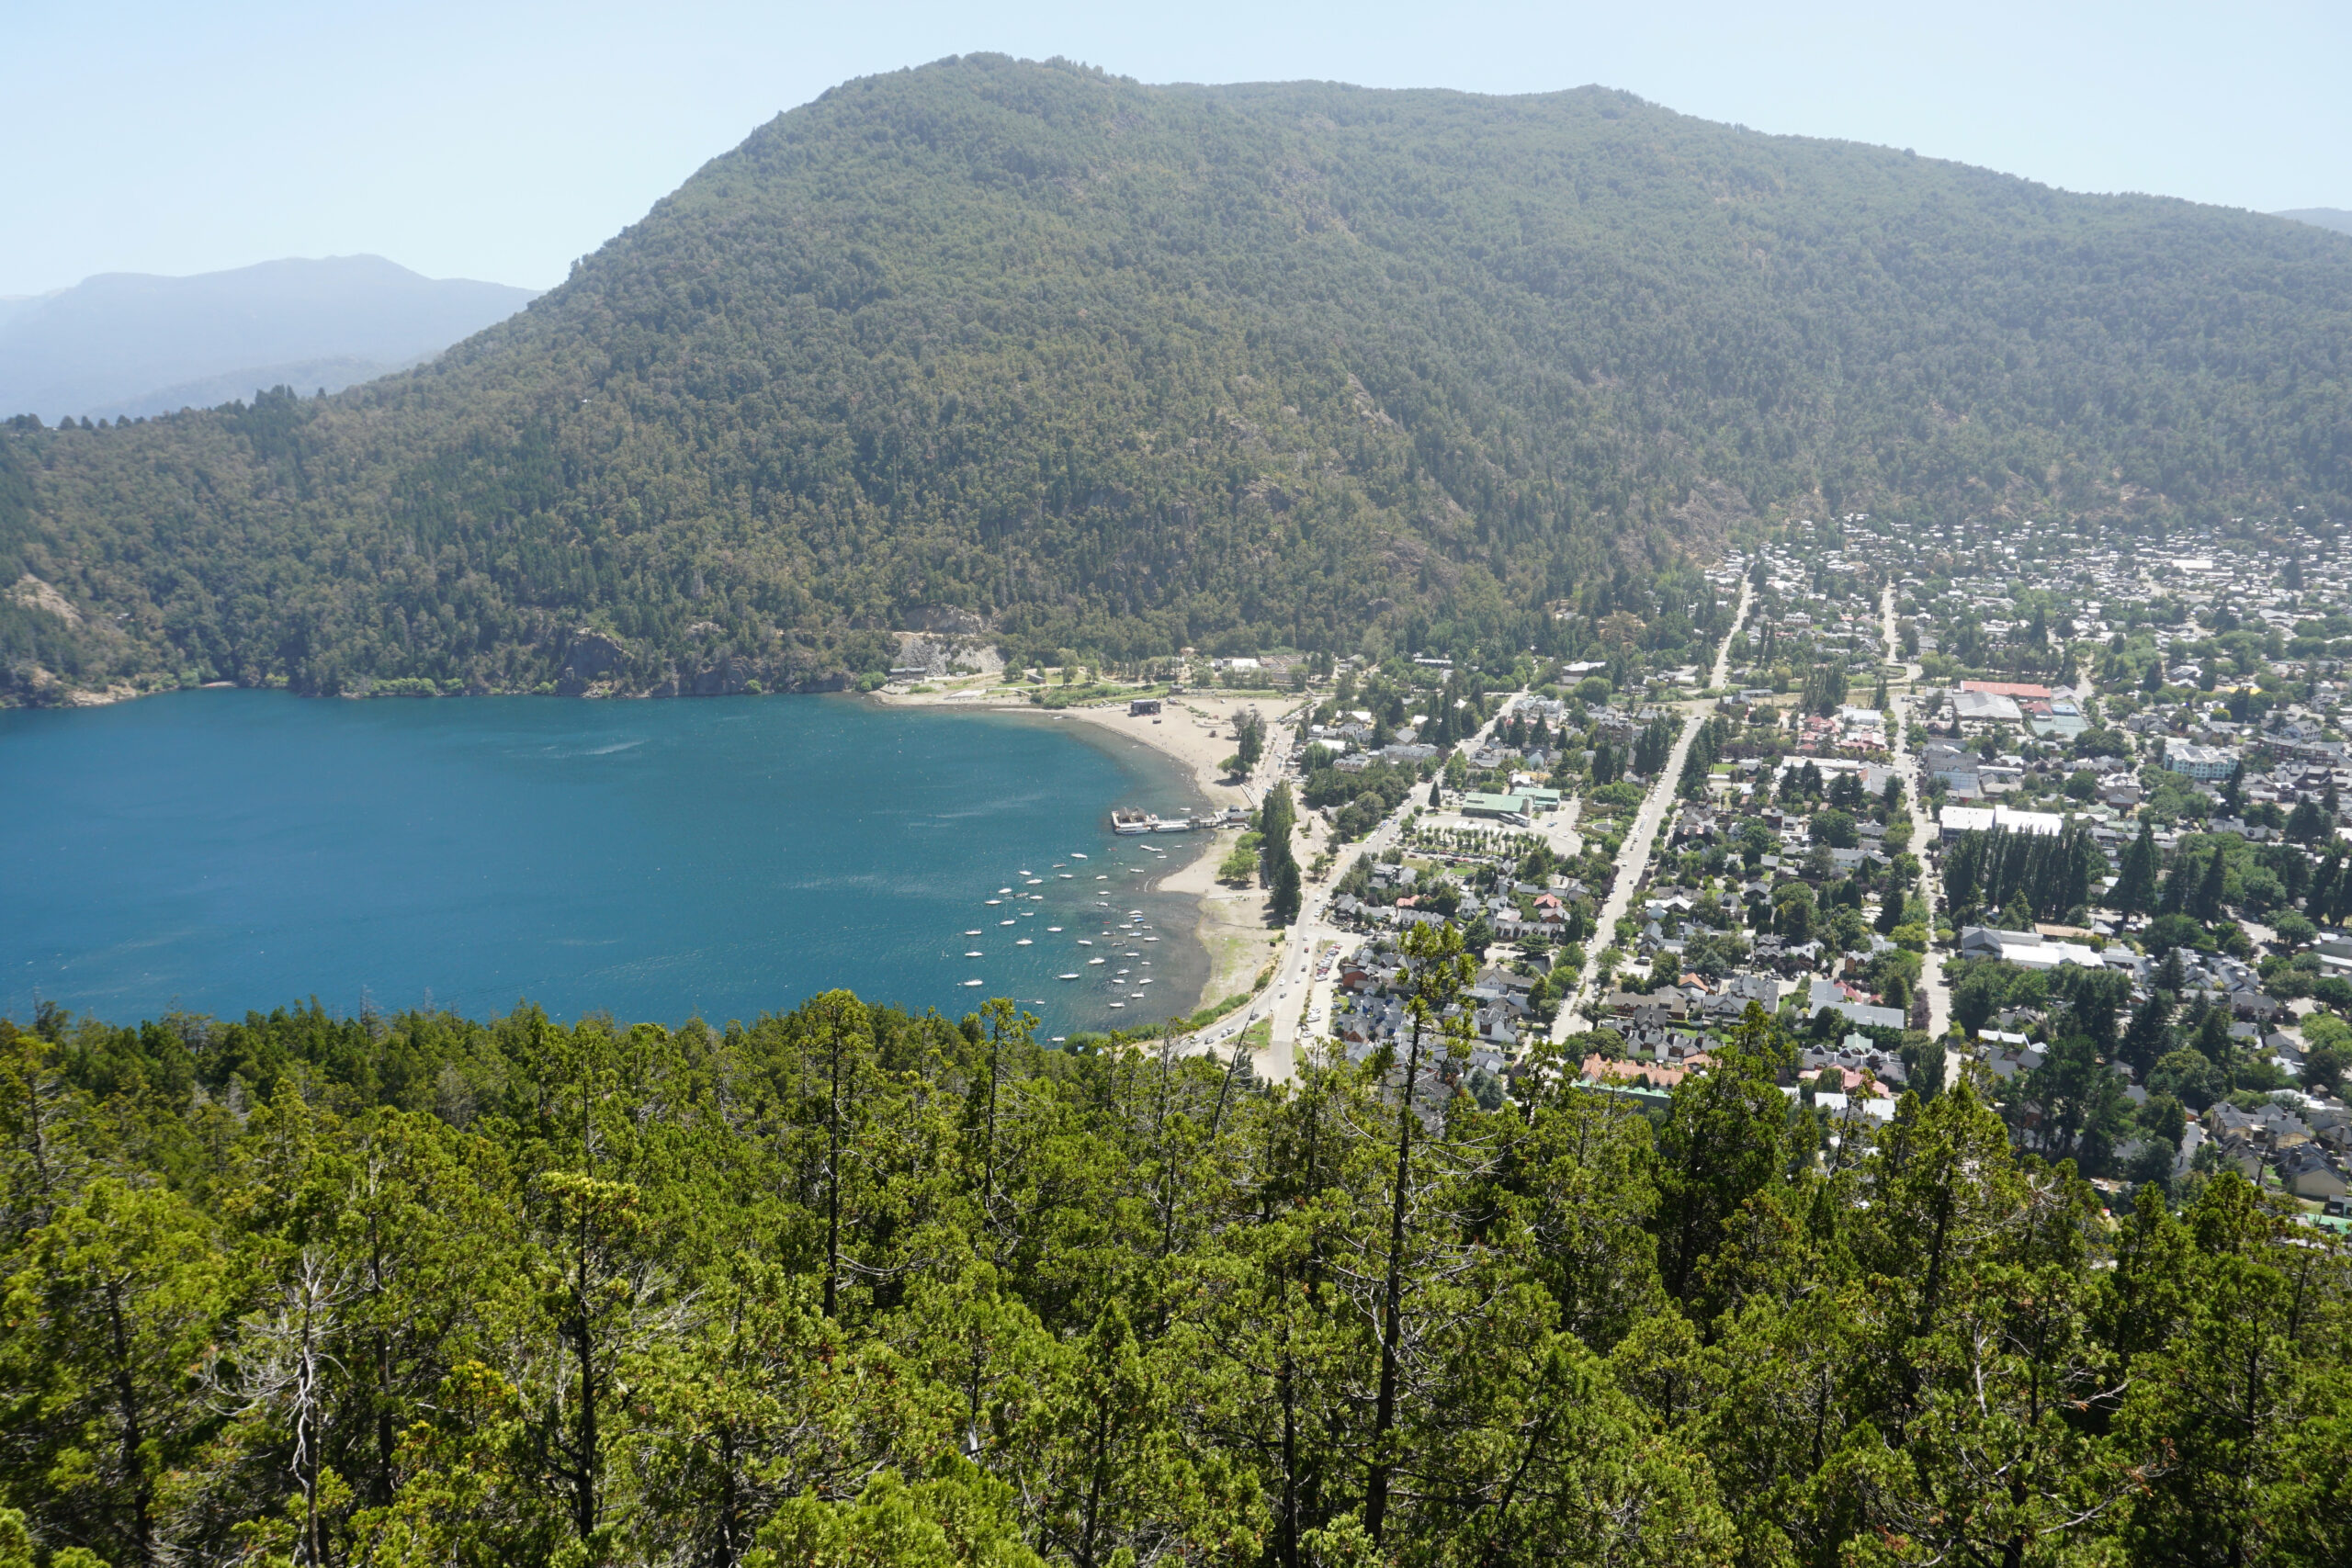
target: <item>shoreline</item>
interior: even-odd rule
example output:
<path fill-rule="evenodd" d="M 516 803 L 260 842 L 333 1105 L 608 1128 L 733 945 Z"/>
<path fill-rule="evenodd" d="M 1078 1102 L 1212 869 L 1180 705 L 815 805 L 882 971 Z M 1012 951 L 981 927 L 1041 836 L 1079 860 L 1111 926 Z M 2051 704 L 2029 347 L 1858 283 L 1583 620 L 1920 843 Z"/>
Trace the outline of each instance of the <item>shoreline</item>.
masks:
<path fill-rule="evenodd" d="M 864 698 L 883 706 L 919 707 L 1077 723 L 1077 736 L 1092 743 L 1117 738 L 1146 748 L 1171 764 L 1200 803 L 1213 808 L 1258 805 L 1245 786 L 1227 783 L 1220 762 L 1233 752 L 1231 723 L 1239 711 L 1255 706 L 1272 721 L 1290 695 L 1277 691 L 1251 696 L 1186 695 L 1164 699 L 1159 724 L 1113 705 L 1046 710 L 1023 701 L 1006 701 L 991 687 L 975 687 L 923 694 L 875 693 Z M 1176 1013 L 1187 1015 L 1238 993 L 1245 993 L 1273 956 L 1280 933 L 1265 926 L 1267 894 L 1256 886 L 1237 890 L 1216 880 L 1216 868 L 1238 836 L 1239 829 L 1185 835 L 1198 846 L 1183 863 L 1150 881 L 1151 890 L 1192 898 L 1194 910 L 1193 938 L 1206 958 L 1200 996 Z"/>
<path fill-rule="evenodd" d="M 1228 694 L 1191 694 L 1164 699 L 1159 719 L 1128 714 L 1124 701 L 1049 710 L 1005 694 L 993 682 L 976 682 L 934 693 L 837 693 L 775 694 L 843 696 L 886 707 L 930 708 L 1044 723 L 1070 720 L 1073 737 L 1107 752 L 1117 739 L 1151 752 L 1153 764 L 1165 769 L 1191 810 L 1256 807 L 1253 793 L 1241 783 L 1227 783 L 1221 763 L 1235 749 L 1231 722 L 1240 711 L 1254 706 L 1272 722 L 1295 699 L 1278 691 Z M 1281 933 L 1265 926 L 1267 894 L 1255 886 L 1236 889 L 1216 880 L 1216 869 L 1240 834 L 1237 828 L 1182 835 L 1192 842 L 1182 851 L 1157 835 L 1154 845 L 1167 852 L 1163 871 L 1145 882 L 1146 888 L 1191 900 L 1192 935 L 1203 959 L 1198 995 L 1162 1016 L 1186 1016 L 1237 994 L 1246 994 L 1277 953 Z M 125 690 L 106 700 L 54 704 L 60 711 L 128 704 L 147 696 L 185 695 L 195 690 L 270 690 L 209 682 L 198 687 L 153 691 Z M 459 696 L 538 694 L 466 694 Z M 591 696 L 554 700 L 595 701 Z"/>

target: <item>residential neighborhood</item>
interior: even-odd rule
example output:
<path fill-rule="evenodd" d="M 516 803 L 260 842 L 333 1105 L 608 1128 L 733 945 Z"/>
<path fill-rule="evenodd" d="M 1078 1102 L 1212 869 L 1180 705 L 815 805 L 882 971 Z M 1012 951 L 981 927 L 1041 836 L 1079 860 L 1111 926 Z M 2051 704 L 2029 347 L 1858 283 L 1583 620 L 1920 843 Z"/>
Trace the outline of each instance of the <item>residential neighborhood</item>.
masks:
<path fill-rule="evenodd" d="M 1695 643 L 1657 659 L 1595 643 L 1605 658 L 1521 659 L 1507 692 L 1440 658 L 1352 675 L 1303 710 L 1291 761 L 1303 801 L 1329 823 L 1327 940 L 1316 942 L 1306 1018 L 1349 1060 L 1400 1052 L 1413 1030 L 1406 932 L 1451 921 L 1478 957 L 1475 978 L 1440 1020 L 1461 1038 L 1428 1089 L 1498 1105 L 1525 1074 L 1560 1075 L 1651 1105 L 1707 1064 L 1754 1008 L 1779 1019 L 1797 1042 L 1781 1089 L 1818 1126 L 1824 1156 L 1965 1077 L 1999 1109 L 2020 1147 L 2075 1165 L 2108 1189 L 2188 1183 L 2231 1167 L 2328 1223 L 2345 1212 L 2352 1130 L 2342 1092 L 2352 1055 L 2352 879 L 2344 867 L 2352 766 L 2345 743 L 2352 580 L 2327 541 L 2239 528 L 2136 548 L 2083 532 L 2016 525 L 1899 529 L 1860 514 L 1778 530 L 1708 574 L 1717 675 Z"/>

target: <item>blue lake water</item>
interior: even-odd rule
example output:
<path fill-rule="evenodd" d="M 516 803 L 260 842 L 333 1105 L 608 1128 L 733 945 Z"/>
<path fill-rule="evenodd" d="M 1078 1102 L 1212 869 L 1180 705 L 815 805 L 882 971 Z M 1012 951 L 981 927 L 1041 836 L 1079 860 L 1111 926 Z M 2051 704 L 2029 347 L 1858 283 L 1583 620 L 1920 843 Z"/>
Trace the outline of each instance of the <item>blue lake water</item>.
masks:
<path fill-rule="evenodd" d="M 1193 804 L 1183 779 L 1155 752 L 1063 720 L 885 708 L 849 698 L 788 697 L 605 703 L 526 698 L 336 702 L 261 692 L 202 690 L 82 711 L 0 711 L 0 1012 L 27 1020 L 39 998 L 120 1022 L 179 1009 L 226 1017 L 316 998 L 339 1013 L 431 1005 L 484 1017 L 527 999 L 565 1019 L 605 1010 L 625 1021 L 747 1020 L 839 985 L 874 999 L 960 1015 L 986 997 L 1014 996 L 1041 1016 L 1047 1034 L 1151 1020 L 1194 1006 L 1204 971 L 1189 898 L 1148 891 L 1197 845 L 1161 838 L 1164 859 L 1108 832 L 1114 804 L 1179 811 Z M 1136 910 L 1151 929 L 1114 942 Z"/>

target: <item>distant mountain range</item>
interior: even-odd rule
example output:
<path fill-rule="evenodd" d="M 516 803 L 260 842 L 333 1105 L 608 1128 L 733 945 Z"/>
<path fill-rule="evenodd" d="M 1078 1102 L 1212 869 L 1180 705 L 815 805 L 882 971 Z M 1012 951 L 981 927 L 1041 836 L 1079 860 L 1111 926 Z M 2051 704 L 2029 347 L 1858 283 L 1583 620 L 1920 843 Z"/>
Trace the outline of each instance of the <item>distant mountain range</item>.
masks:
<path fill-rule="evenodd" d="M 1914 526 L 1984 515 L 2141 530 L 2235 516 L 2352 515 L 2352 246 L 2302 223 L 2168 198 L 2081 195 L 1899 151 L 1712 125 L 1601 87 L 1511 98 L 1306 83 L 1154 87 L 1068 64 L 971 56 L 840 85 L 713 160 L 530 306 L 415 368 L 343 390 L 84 430 L 0 424 L 0 690 L 38 701 L 75 685 L 224 679 L 304 690 L 695 692 L 836 685 L 894 662 L 894 633 L 956 618 L 1027 662 L 1125 662 L 1182 648 L 1476 654 L 1581 648 L 1622 613 L 1654 654 L 1701 646 L 1715 604 L 1692 566 L 1772 521 L 1865 511 Z"/>
<path fill-rule="evenodd" d="M 341 388 L 410 366 L 515 312 L 536 297 L 536 290 L 469 280 L 426 278 L 379 256 L 290 259 L 185 277 L 107 273 L 46 296 L 0 300 L 0 416 L 117 418 L 214 406 L 282 383 L 307 394 Z"/>
<path fill-rule="evenodd" d="M 2273 215 L 2352 234 L 2352 210 L 2329 208 L 2282 210 Z"/>

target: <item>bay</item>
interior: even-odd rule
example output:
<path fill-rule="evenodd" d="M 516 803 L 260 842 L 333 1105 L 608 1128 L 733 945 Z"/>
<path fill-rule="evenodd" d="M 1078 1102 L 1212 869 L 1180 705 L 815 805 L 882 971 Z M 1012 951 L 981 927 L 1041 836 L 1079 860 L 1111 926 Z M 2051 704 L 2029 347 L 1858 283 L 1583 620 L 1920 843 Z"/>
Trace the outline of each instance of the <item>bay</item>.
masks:
<path fill-rule="evenodd" d="M 566 1019 L 604 1011 L 624 1021 L 748 1020 L 829 987 L 958 1017 L 986 997 L 1015 997 L 1054 1034 L 1150 1020 L 1193 1006 L 1206 969 L 1189 898 L 1148 888 L 1195 847 L 1187 838 L 1163 859 L 1108 831 L 1114 805 L 1175 812 L 1193 804 L 1177 770 L 1141 748 L 1097 746 L 1075 722 L 885 707 L 847 697 L 783 697 L 599 703 L 527 697 L 349 702 L 218 689 L 170 694 L 96 709 L 0 711 L 0 1010 L 25 1021 L 40 999 L 119 1022 L 183 1010 L 229 1018 L 316 998 L 336 1013 L 434 1006 L 483 1018 L 527 1000 Z M 1136 911 L 1159 941 L 1111 942 Z"/>

